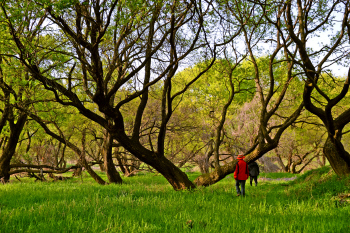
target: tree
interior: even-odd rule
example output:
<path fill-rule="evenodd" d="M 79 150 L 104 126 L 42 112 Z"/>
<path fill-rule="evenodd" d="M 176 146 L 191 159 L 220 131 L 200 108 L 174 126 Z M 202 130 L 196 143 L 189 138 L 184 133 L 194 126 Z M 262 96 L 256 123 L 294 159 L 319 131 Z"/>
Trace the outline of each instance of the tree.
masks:
<path fill-rule="evenodd" d="M 257 4 L 253 2 L 241 1 L 223 1 L 223 7 L 243 26 L 242 30 L 242 34 L 252 67 L 252 76 L 256 85 L 256 94 L 260 104 L 259 130 L 254 139 L 254 144 L 245 152 L 246 156 L 245 161 L 249 163 L 260 158 L 266 153 L 276 148 L 283 132 L 296 120 L 303 108 L 303 103 L 301 103 L 293 109 L 294 112 L 289 111 L 287 114 L 282 116 L 283 121 L 275 125 L 271 124 L 274 120 L 272 119 L 280 115 L 278 111 L 290 85 L 295 79 L 296 74 L 292 72 L 294 65 L 294 61 L 290 57 L 286 49 L 291 45 L 281 43 L 282 37 L 281 33 L 274 31 L 270 24 L 276 24 L 280 24 L 280 14 L 269 11 L 269 5 L 265 4 L 259 9 Z M 234 171 L 237 160 L 233 161 L 215 170 L 209 174 L 202 175 L 195 180 L 195 184 L 206 186 L 215 183 Z M 262 40 L 267 41 L 271 41 L 271 46 L 274 50 L 267 58 L 266 63 L 259 63 L 256 54 L 261 54 L 261 50 L 257 47 Z M 276 16 L 275 22 L 271 21 L 268 25 L 270 16 Z"/>
<path fill-rule="evenodd" d="M 233 111 L 236 107 L 253 97 L 254 89 L 254 81 L 244 75 L 245 67 L 241 63 L 245 57 L 244 54 L 238 57 L 229 57 L 226 53 L 226 58 L 218 59 L 210 70 L 204 74 L 202 78 L 192 85 L 179 104 L 179 108 L 186 108 L 186 119 L 192 119 L 193 125 L 202 130 L 194 132 L 199 139 L 194 142 L 198 145 L 195 154 L 192 150 L 192 157 L 196 157 L 195 160 L 203 173 L 209 173 L 209 167 L 218 167 L 224 161 L 231 157 L 231 152 L 222 146 L 232 140 L 228 138 L 225 121 L 232 118 Z M 190 79 L 202 70 L 200 68 L 204 64 L 197 64 L 195 67 L 186 69 L 177 75 L 176 79 L 179 85 L 186 83 L 186 79 Z M 237 50 L 235 54 L 240 54 Z"/>
<path fill-rule="evenodd" d="M 165 177 L 175 189 L 194 188 L 193 184 L 184 173 L 164 156 L 164 141 L 166 134 L 166 126 L 173 112 L 172 105 L 173 99 L 185 91 L 189 85 L 200 77 L 196 77 L 183 91 L 171 94 L 171 80 L 181 64 L 197 51 L 208 57 L 213 55 L 214 51 L 207 47 L 209 41 L 205 38 L 204 21 L 210 5 L 206 6 L 199 1 L 119 1 L 111 0 L 109 1 L 60 2 L 47 4 L 46 1 L 29 2 L 27 9 L 35 9 L 38 15 L 46 16 L 56 27 L 50 27 L 47 20 L 45 26 L 36 27 L 39 20 L 27 11 L 21 12 L 16 11 L 20 6 L 13 2 L 8 1 L 2 3 L 1 7 L 21 61 L 36 80 L 40 81 L 45 88 L 55 94 L 56 101 L 63 105 L 70 105 L 78 109 L 80 113 L 104 127 L 120 144 L 139 159 L 153 167 Z M 162 122 L 158 135 L 157 147 L 154 151 L 141 145 L 139 132 L 143 114 L 149 98 L 149 87 L 164 79 L 162 103 Z M 27 35 L 22 32 L 20 23 L 15 16 L 14 12 L 27 18 L 26 23 L 40 31 L 41 35 L 51 36 L 55 38 L 55 46 L 41 43 L 40 35 L 36 41 L 27 44 Z M 125 132 L 124 117 L 121 112 L 121 107 L 140 97 L 132 132 Z M 120 100 L 114 99 L 116 93 L 131 84 L 135 84 L 132 94 Z M 75 73 L 73 78 L 61 69 L 57 69 L 57 64 L 64 64 L 70 71 L 74 70 L 73 61 L 79 61 L 79 73 Z M 43 55 L 46 60 L 60 54 L 64 54 L 61 60 L 44 64 Z M 93 103 L 101 113 L 100 115 L 83 105 L 85 101 Z M 84 93 L 77 92 L 76 86 L 84 87 Z M 55 67 L 46 73 L 47 66 Z"/>
<path fill-rule="evenodd" d="M 332 82 L 336 83 L 332 74 L 327 71 L 327 67 L 335 63 L 341 63 L 344 59 L 348 59 L 349 48 L 347 44 L 350 37 L 349 6 L 350 1 L 319 1 L 315 2 L 289 1 L 282 6 L 285 21 L 283 25 L 287 28 L 277 27 L 279 31 L 286 30 L 298 51 L 299 57 L 295 57 L 302 73 L 305 78 L 305 83 L 303 97 L 306 109 L 317 116 L 323 123 L 326 128 L 328 136 L 324 146 L 324 153 L 337 175 L 346 175 L 350 174 L 350 154 L 345 149 L 342 143 L 343 129 L 350 121 L 350 110 L 347 106 L 342 112 L 336 112 L 335 110 L 339 103 L 346 97 L 349 87 L 350 68 L 348 75 L 343 81 L 343 87 L 336 93 L 326 93 L 324 88 Z M 323 36 L 328 34 L 331 37 L 329 41 L 325 41 L 316 51 L 312 51 L 310 43 L 306 43 L 313 37 L 322 35 Z M 330 28 L 337 28 L 333 31 L 329 31 Z"/>
<path fill-rule="evenodd" d="M 295 173 L 299 173 L 309 165 L 313 160 L 322 156 L 322 151 L 324 140 L 324 134 L 320 134 L 318 129 L 313 129 L 310 127 L 297 129 L 293 126 L 294 130 L 289 130 L 283 134 L 283 135 L 278 146 L 274 151 L 278 159 L 277 160 L 281 167 L 282 171 L 286 172 Z"/>
<path fill-rule="evenodd" d="M 338 174 L 347 174 L 349 157 L 341 141 L 343 130 L 350 118 L 348 109 L 333 116 L 335 110 L 348 94 L 349 77 L 339 93 L 326 93 L 321 85 L 330 83 L 324 68 L 333 62 L 346 59 L 346 48 L 341 55 L 340 46 L 344 46 L 346 27 L 350 28 L 348 20 L 348 2 L 335 2 L 329 9 L 326 1 L 302 3 L 298 1 L 278 2 L 271 4 L 259 1 L 156 1 L 119 1 L 115 0 L 97 1 L 62 1 L 50 3 L 41 0 L 22 3 L 8 0 L 1 3 L 2 14 L 13 43 L 12 54 L 25 68 L 30 75 L 55 97 L 55 101 L 63 106 L 73 106 L 77 111 L 103 128 L 104 142 L 100 145 L 109 174 L 116 174 L 112 156 L 113 139 L 125 150 L 163 175 L 176 190 L 196 187 L 175 163 L 182 166 L 193 157 L 189 155 L 180 160 L 177 155 L 179 150 L 170 142 L 187 122 L 176 123 L 184 118 L 177 113 L 188 91 L 201 93 L 209 99 L 217 98 L 214 88 L 219 87 L 225 90 L 220 101 L 214 101 L 207 106 L 203 103 L 201 114 L 211 112 L 211 118 L 203 124 L 211 131 L 215 126 L 215 133 L 206 133 L 189 141 L 194 152 L 208 147 L 204 160 L 203 172 L 208 172 L 208 161 L 212 158 L 214 170 L 197 178 L 194 183 L 205 186 L 213 184 L 235 170 L 236 160 L 223 164 L 221 155 L 226 152 L 233 156 L 232 150 L 223 147 L 225 140 L 235 138 L 237 125 L 230 111 L 232 105 L 240 106 L 251 98 L 238 99 L 237 90 L 250 89 L 240 85 L 240 80 L 254 80 L 256 93 L 251 105 L 259 104 L 257 124 L 252 130 L 256 135 L 245 138 L 240 149 L 245 151 L 247 163 L 256 160 L 277 147 L 282 135 L 289 126 L 295 123 L 305 104 L 307 109 L 322 120 L 327 129 L 328 139 L 324 150 Z M 340 9 L 344 16 L 339 34 L 335 35 L 332 46 L 326 46 L 316 53 L 307 49 L 306 43 L 309 36 L 321 32 L 322 27 L 328 27 L 334 20 L 332 14 Z M 203 64 L 189 79 L 179 85 L 177 75 L 181 69 L 196 64 Z M 303 99 L 298 99 L 288 106 L 290 96 L 299 96 L 299 85 L 306 76 L 306 82 Z M 46 126 L 48 133 L 63 143 L 67 140 Z M 227 80 L 227 88 L 216 84 L 215 78 Z M 198 89 L 193 85 L 201 79 L 209 81 L 210 87 L 200 83 Z M 315 55 L 326 54 L 316 66 Z M 87 131 L 82 131 L 82 139 L 86 139 Z M 85 151 L 84 147 L 80 152 L 74 149 L 81 156 Z M 197 147 L 191 143 L 202 141 Z M 27 111 L 33 118 L 40 117 Z M 215 68 L 215 64 L 221 64 L 220 68 Z M 244 60 L 248 65 L 239 64 Z M 233 128 L 226 127 L 228 122 Z M 120 162 L 125 159 L 119 156 Z"/>
<path fill-rule="evenodd" d="M 0 158 L 0 179 L 4 182 L 8 182 L 10 178 L 10 163 L 15 153 L 19 139 L 28 118 L 27 114 L 14 108 L 12 103 L 16 102 L 26 108 L 27 106 L 26 102 L 27 94 L 24 90 L 29 78 L 28 73 L 25 73 L 25 77 L 18 78 L 18 76 L 23 76 L 23 67 L 11 59 L 7 59 L 0 55 L 0 87 L 1 91 L 0 95 L 1 105 L 0 110 L 2 114 L 0 120 L 0 132 L 2 135 L 1 142 L 2 148 Z M 11 68 L 7 65 L 11 62 L 14 62 Z M 20 81 L 24 79 L 24 83 Z"/>

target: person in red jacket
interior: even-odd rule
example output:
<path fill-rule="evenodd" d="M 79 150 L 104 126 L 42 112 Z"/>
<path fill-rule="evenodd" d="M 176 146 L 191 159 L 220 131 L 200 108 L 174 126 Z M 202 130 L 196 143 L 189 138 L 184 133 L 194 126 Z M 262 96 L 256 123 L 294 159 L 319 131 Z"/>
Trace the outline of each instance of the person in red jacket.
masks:
<path fill-rule="evenodd" d="M 237 195 L 238 196 L 242 195 L 245 196 L 245 183 L 249 176 L 249 172 L 247 163 L 243 160 L 244 158 L 244 156 L 243 155 L 238 155 L 237 160 L 238 158 L 238 162 L 235 169 L 234 173 L 234 177 L 236 181 L 236 185 Z M 241 185 L 241 191 L 240 189 L 239 185 L 240 187 Z"/>

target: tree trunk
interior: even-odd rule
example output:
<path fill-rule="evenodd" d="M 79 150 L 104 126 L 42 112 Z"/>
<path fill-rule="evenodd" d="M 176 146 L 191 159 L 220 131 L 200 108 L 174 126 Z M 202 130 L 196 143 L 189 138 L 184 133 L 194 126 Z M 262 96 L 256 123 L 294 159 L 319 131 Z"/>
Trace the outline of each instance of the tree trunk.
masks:
<path fill-rule="evenodd" d="M 195 185 L 191 182 L 185 173 L 183 172 L 163 155 L 157 152 L 148 150 L 139 143 L 138 139 L 134 140 L 130 139 L 125 133 L 124 128 L 120 126 L 122 123 L 117 122 L 115 126 L 120 125 L 113 129 L 109 129 L 108 132 L 113 132 L 112 137 L 115 139 L 127 150 L 141 161 L 152 167 L 165 177 L 175 190 L 194 189 Z M 115 121 L 122 120 L 117 118 L 116 117 Z"/>
<path fill-rule="evenodd" d="M 98 164 L 101 172 L 105 172 L 106 171 L 105 166 L 104 162 L 103 164 L 102 161 L 97 161 L 100 163 Z"/>
<path fill-rule="evenodd" d="M 288 162 L 286 166 L 288 174 L 289 173 L 291 173 L 292 169 L 291 171 L 292 167 L 293 161 L 293 153 L 291 150 L 288 155 Z"/>
<path fill-rule="evenodd" d="M 4 182 L 8 182 L 10 178 L 9 172 L 10 170 L 10 163 L 13 156 L 16 150 L 17 144 L 25 123 L 27 119 L 27 115 L 25 114 L 21 114 L 18 118 L 17 123 L 15 124 L 10 124 L 10 136 L 7 141 L 6 147 L 4 148 L 3 153 L 0 158 L 0 177 L 3 181 Z"/>
<path fill-rule="evenodd" d="M 116 169 L 114 163 L 113 164 L 112 151 L 112 145 L 113 139 L 109 133 L 107 132 L 105 132 L 103 147 L 102 152 L 104 160 L 104 166 L 106 170 L 108 179 L 110 183 L 115 183 L 122 184 L 122 179 L 120 175 Z"/>
<path fill-rule="evenodd" d="M 10 153 L 3 153 L 3 154 L 0 160 L 0 180 L 5 183 L 7 183 L 9 181 L 10 177 L 9 173 L 10 169 L 10 163 L 12 156 L 10 156 Z"/>
<path fill-rule="evenodd" d="M 228 175 L 234 172 L 238 159 L 237 161 L 236 159 L 231 162 L 225 165 L 220 167 L 219 169 L 217 168 L 210 173 L 204 174 L 196 178 L 194 182 L 197 186 L 208 186 L 214 184 L 224 178 Z"/>
<path fill-rule="evenodd" d="M 340 141 L 341 140 L 333 139 L 329 136 L 328 136 L 326 141 L 324 147 L 323 151 L 331 166 L 335 172 L 338 176 L 345 176 L 350 174 L 350 156 L 348 152 L 343 149 L 343 150 L 335 149 L 337 148 L 335 144 L 338 143 L 338 148 L 343 146 L 342 145 Z"/>
<path fill-rule="evenodd" d="M 295 174 L 299 173 L 301 171 L 297 172 L 296 170 L 296 166 L 300 165 L 301 163 L 302 165 L 302 160 L 300 159 L 297 161 L 292 163 L 291 168 L 291 169 L 290 173 Z"/>
<path fill-rule="evenodd" d="M 79 168 L 74 169 L 73 175 L 71 176 L 76 177 L 83 175 L 82 174 L 82 167 L 77 167 Z"/>
<path fill-rule="evenodd" d="M 278 164 L 282 167 L 281 168 L 284 172 L 288 172 L 287 169 L 287 168 L 284 164 L 282 160 L 282 158 L 280 154 L 279 153 L 278 149 L 276 147 L 275 152 L 277 156 L 277 160 Z"/>
<path fill-rule="evenodd" d="M 214 151 L 213 142 L 212 139 L 210 143 L 209 141 L 209 146 L 208 150 L 205 154 L 203 158 L 200 158 L 198 165 L 199 165 L 200 169 L 202 174 L 206 174 L 209 173 L 209 169 L 210 163 L 209 164 L 210 157 L 213 155 Z"/>
<path fill-rule="evenodd" d="M 326 164 L 326 158 L 324 154 L 322 156 L 322 166 L 325 166 Z"/>
<path fill-rule="evenodd" d="M 2 144 L 1 148 L 3 151 L 7 143 L 8 138 L 9 137 L 5 136 L 3 142 L 2 140 Z"/>
<path fill-rule="evenodd" d="M 76 168 L 74 168 L 73 173 L 72 177 L 73 176 L 74 177 L 78 177 L 82 175 L 82 165 L 83 167 L 81 160 L 79 160 L 75 165 Z"/>
<path fill-rule="evenodd" d="M 118 164 L 121 170 L 124 175 L 124 176 L 128 176 L 129 171 L 125 168 L 128 168 L 124 166 L 124 163 L 122 159 L 120 154 L 117 152 L 115 152 L 116 158 L 118 162 Z"/>
<path fill-rule="evenodd" d="M 58 142 L 58 147 L 56 151 L 55 150 L 55 146 L 53 145 L 54 147 L 53 151 L 54 153 L 54 157 L 53 155 L 54 159 L 54 166 L 57 167 L 58 167 L 59 161 L 59 156 L 62 144 L 61 142 Z"/>
<path fill-rule="evenodd" d="M 78 155 L 83 166 L 94 180 L 98 183 L 102 185 L 105 185 L 106 183 L 91 167 L 86 160 L 85 154 L 86 152 L 86 148 L 85 144 L 86 138 L 86 127 L 83 131 L 82 136 L 82 151 L 78 150 L 78 148 L 75 148 L 75 151 Z"/>
<path fill-rule="evenodd" d="M 183 172 L 170 161 L 166 158 L 163 156 L 157 156 L 155 162 L 149 163 L 149 164 L 165 177 L 175 190 L 194 189 L 196 186 L 188 179 L 187 175 Z"/>
<path fill-rule="evenodd" d="M 93 179 L 98 183 L 102 185 L 105 185 L 106 183 L 91 167 L 87 162 L 84 156 L 85 155 L 81 155 L 82 161 L 82 163 L 84 167 Z"/>
<path fill-rule="evenodd" d="M 65 152 L 67 146 L 68 145 L 64 144 L 61 155 L 60 161 L 58 163 L 58 167 L 62 168 L 66 168 L 66 161 L 64 160 Z"/>

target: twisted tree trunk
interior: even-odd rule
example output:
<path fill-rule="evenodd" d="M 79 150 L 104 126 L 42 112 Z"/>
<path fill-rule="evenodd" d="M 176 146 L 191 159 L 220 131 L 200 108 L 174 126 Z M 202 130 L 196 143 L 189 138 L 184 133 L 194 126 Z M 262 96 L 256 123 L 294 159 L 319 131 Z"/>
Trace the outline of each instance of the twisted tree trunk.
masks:
<path fill-rule="evenodd" d="M 17 144 L 21 133 L 24 127 L 25 123 L 27 119 L 27 115 L 21 112 L 16 124 L 13 123 L 13 119 L 9 120 L 11 121 L 10 126 L 10 135 L 8 139 L 7 143 L 0 158 L 0 179 L 5 183 L 9 181 L 10 177 L 10 162 L 16 150 Z"/>
<path fill-rule="evenodd" d="M 350 173 L 350 154 L 346 151 L 344 149 L 342 145 L 339 140 L 332 138 L 329 135 L 324 145 L 324 147 L 323 151 L 331 166 L 335 172 L 338 176 L 342 176 L 349 175 Z M 340 149 L 338 148 L 336 147 L 340 147 Z"/>
<path fill-rule="evenodd" d="M 106 170 L 108 179 L 110 183 L 117 183 L 121 184 L 122 183 L 122 179 L 120 175 L 116 169 L 114 163 L 113 164 L 112 151 L 112 145 L 113 139 L 109 133 L 107 132 L 105 132 L 104 141 L 102 151 L 103 156 L 104 160 L 104 167 Z"/>

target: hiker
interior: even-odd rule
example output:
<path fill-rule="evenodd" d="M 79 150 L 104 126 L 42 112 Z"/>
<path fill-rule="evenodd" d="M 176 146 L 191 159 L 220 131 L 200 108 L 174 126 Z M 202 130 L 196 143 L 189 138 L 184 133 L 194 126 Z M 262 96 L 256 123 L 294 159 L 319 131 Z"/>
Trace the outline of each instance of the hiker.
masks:
<path fill-rule="evenodd" d="M 257 180 L 259 173 L 259 168 L 258 164 L 254 161 L 252 162 L 250 162 L 248 166 L 250 179 L 250 184 L 252 187 L 252 182 L 254 179 L 255 185 L 256 187 L 258 183 Z"/>
<path fill-rule="evenodd" d="M 235 169 L 234 173 L 234 177 L 236 181 L 236 185 L 237 195 L 238 196 L 242 195 L 245 196 L 245 186 L 246 180 L 247 180 L 249 175 L 249 171 L 247 163 L 243 160 L 244 158 L 244 156 L 243 155 L 238 155 L 237 160 L 238 158 L 238 162 Z M 241 191 L 240 189 L 239 185 L 240 187 L 241 185 Z"/>

